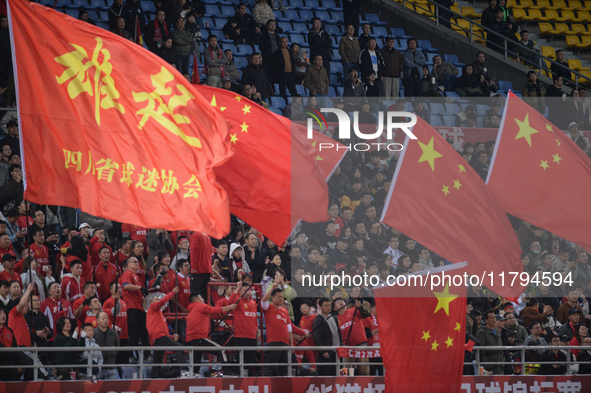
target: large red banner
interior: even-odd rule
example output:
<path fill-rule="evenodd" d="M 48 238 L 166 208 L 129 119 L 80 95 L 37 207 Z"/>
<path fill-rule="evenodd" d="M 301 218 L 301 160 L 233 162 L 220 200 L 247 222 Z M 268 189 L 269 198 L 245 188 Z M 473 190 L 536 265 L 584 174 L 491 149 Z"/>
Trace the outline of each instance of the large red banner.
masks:
<path fill-rule="evenodd" d="M 82 381 L 35 382 L 0 383 L 0 393 L 68 393 L 73 392 L 96 393 L 272 393 L 276 392 L 289 393 L 383 393 L 385 389 L 384 377 L 302 377 L 282 378 L 222 378 L 139 380 Z M 459 393 L 591 393 L 591 377 L 578 375 L 566 376 L 518 376 L 464 376 Z"/>

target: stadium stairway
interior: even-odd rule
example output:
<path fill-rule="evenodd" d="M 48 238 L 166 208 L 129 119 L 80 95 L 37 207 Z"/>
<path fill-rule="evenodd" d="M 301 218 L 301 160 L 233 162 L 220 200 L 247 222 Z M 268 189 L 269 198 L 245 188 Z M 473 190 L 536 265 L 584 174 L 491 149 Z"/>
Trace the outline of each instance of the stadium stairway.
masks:
<path fill-rule="evenodd" d="M 439 48 L 439 53 L 455 54 L 461 63 L 472 63 L 476 58 L 477 53 L 482 51 L 486 56 L 486 61 L 493 75 L 497 81 L 510 81 L 516 89 L 520 90 L 527 82 L 526 74 L 531 69 L 514 60 L 505 60 L 502 55 L 476 42 L 471 43 L 469 39 L 453 30 L 436 24 L 436 22 L 405 7 L 400 3 L 390 0 L 375 0 L 372 4 L 364 4 L 364 12 L 377 13 L 382 21 L 388 21 L 388 26 L 403 28 L 407 35 L 411 35 L 418 39 L 429 39 L 433 47 Z M 547 84 L 552 84 L 552 79 L 542 75 L 541 80 Z M 484 7 L 471 5 L 476 13 L 480 13 Z M 459 2 L 459 6 L 468 6 L 468 2 Z"/>

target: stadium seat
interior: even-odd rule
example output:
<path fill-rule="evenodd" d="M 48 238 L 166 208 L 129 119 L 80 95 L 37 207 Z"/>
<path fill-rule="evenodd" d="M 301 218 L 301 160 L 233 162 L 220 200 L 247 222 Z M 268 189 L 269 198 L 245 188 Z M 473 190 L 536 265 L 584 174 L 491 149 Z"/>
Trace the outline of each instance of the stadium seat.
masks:
<path fill-rule="evenodd" d="M 291 34 L 289 38 L 289 41 L 292 43 L 297 43 L 300 47 L 304 48 L 308 48 L 309 46 L 306 42 L 304 36 L 303 36 L 300 34 Z"/>
<path fill-rule="evenodd" d="M 543 20 L 544 16 L 543 18 L 542 11 L 539 9 L 528 9 L 527 12 L 527 17 L 523 20 L 530 21 L 536 21 Z"/>
<path fill-rule="evenodd" d="M 57 0 L 56 3 L 56 8 L 71 8 L 72 6 L 72 2 L 69 0 Z"/>
<path fill-rule="evenodd" d="M 76 10 L 84 8 L 88 6 L 88 2 L 85 0 L 72 0 L 71 4 L 65 6 L 68 8 L 75 9 L 77 9 Z"/>
<path fill-rule="evenodd" d="M 580 40 L 578 36 L 568 35 L 566 37 L 567 46 L 570 48 L 577 48 L 582 49 L 587 48 L 591 48 L 591 36 L 582 36 Z"/>
<path fill-rule="evenodd" d="M 108 22 L 108 13 L 103 11 L 104 12 L 97 12 L 98 18 L 97 20 L 100 21 Z"/>
<path fill-rule="evenodd" d="M 217 5 L 206 5 L 205 8 L 205 16 L 210 16 L 214 17 L 219 15 L 220 13 L 220 11 Z"/>
<path fill-rule="evenodd" d="M 309 7 L 314 11 L 325 11 L 329 8 L 328 7 L 322 6 L 320 5 L 318 0 L 305 0 L 305 5 Z"/>
<path fill-rule="evenodd" d="M 576 22 L 580 22 L 591 23 L 591 14 L 588 12 L 590 11 L 577 11 L 577 17 L 572 21 Z"/>
<path fill-rule="evenodd" d="M 556 35 L 564 35 L 569 34 L 570 31 L 567 24 L 565 23 L 555 23 L 555 27 L 551 32 L 551 34 Z"/>
<path fill-rule="evenodd" d="M 328 26 L 334 26 L 331 24 L 326 24 L 330 22 L 325 22 L 330 20 L 331 19 L 328 12 L 326 11 L 318 11 L 314 13 L 317 15 L 315 16 L 321 19 L 325 24 L 325 28 Z"/>
<path fill-rule="evenodd" d="M 248 59 L 244 57 L 236 57 L 238 56 L 234 57 L 234 61 L 238 69 L 243 69 L 248 66 Z"/>
<path fill-rule="evenodd" d="M 271 106 L 276 108 L 283 109 L 285 108 L 286 104 L 286 103 L 283 97 L 271 97 Z"/>
<path fill-rule="evenodd" d="M 571 24 L 572 34 L 577 35 L 586 35 L 591 34 L 591 33 L 586 30 L 584 25 L 582 24 Z"/>
<path fill-rule="evenodd" d="M 535 6 L 533 2 L 533 0 L 520 0 L 520 1 L 519 5 L 517 5 L 513 6 L 513 10 L 517 9 L 534 8 L 535 8 Z"/>
<path fill-rule="evenodd" d="M 228 18 L 232 17 L 236 12 L 232 6 L 222 6 L 221 9 L 222 15 Z"/>
<path fill-rule="evenodd" d="M 325 29 L 328 34 L 334 36 L 338 36 L 340 39 L 340 36 L 342 36 L 339 26 L 335 25 L 325 25 Z"/>
<path fill-rule="evenodd" d="M 307 34 L 309 30 L 306 24 L 302 23 L 294 23 L 293 26 L 293 31 L 305 34 Z"/>
<path fill-rule="evenodd" d="M 552 7 L 550 0 L 537 0 L 537 7 L 541 9 L 551 9 Z"/>
<path fill-rule="evenodd" d="M 466 6 L 461 8 L 461 14 L 467 17 L 472 18 L 481 18 L 482 16 L 482 14 L 475 11 L 474 7 Z"/>
<path fill-rule="evenodd" d="M 333 86 L 329 86 L 329 91 L 328 96 L 331 97 L 336 97 L 337 95 L 336 90 Z"/>
<path fill-rule="evenodd" d="M 546 21 L 554 21 L 558 19 L 560 17 L 557 10 L 545 10 L 545 16 L 541 19 L 539 20 Z"/>
<path fill-rule="evenodd" d="M 340 7 L 337 7 L 335 1 L 333 0 L 323 0 L 322 2 L 323 6 L 327 7 L 329 11 L 341 12 L 344 10 Z"/>
<path fill-rule="evenodd" d="M 293 32 L 293 28 L 290 22 L 278 22 L 277 25 L 279 27 L 287 34 L 291 34 Z"/>
<path fill-rule="evenodd" d="M 498 81 L 498 86 L 500 91 L 502 91 L 506 93 L 510 90 L 513 90 L 513 87 L 511 82 L 509 81 Z"/>
<path fill-rule="evenodd" d="M 344 21 L 344 16 L 342 12 L 331 12 L 330 15 L 331 15 L 331 19 L 323 22 L 327 23 L 335 23 L 342 24 Z"/>
<path fill-rule="evenodd" d="M 555 50 L 553 47 L 547 46 L 542 46 L 541 49 L 541 54 L 554 60 L 556 60 L 556 55 Z"/>
<path fill-rule="evenodd" d="M 298 10 L 309 10 L 312 8 L 305 6 L 305 5 L 303 1 L 304 0 L 290 0 L 290 6 Z"/>
<path fill-rule="evenodd" d="M 93 9 L 99 11 L 107 11 L 108 9 L 107 5 L 106 5 L 104 0 L 91 0 L 90 2 L 90 6 L 83 7 L 83 8 L 88 9 Z"/>
<path fill-rule="evenodd" d="M 540 35 L 549 35 L 553 34 L 552 32 L 554 29 L 550 23 L 544 22 L 540 22 L 538 26 L 540 31 Z"/>
<path fill-rule="evenodd" d="M 457 67 L 462 67 L 467 64 L 465 63 L 461 63 L 455 54 L 444 54 L 444 57 L 445 61 L 453 64 Z"/>
<path fill-rule="evenodd" d="M 434 48 L 431 46 L 431 42 L 428 40 L 417 40 L 417 46 L 420 48 L 422 52 L 427 53 L 435 53 L 439 52 L 439 48 Z"/>
<path fill-rule="evenodd" d="M 338 97 L 342 97 L 344 93 L 344 87 L 338 86 L 340 87 L 336 87 L 337 95 Z"/>
<path fill-rule="evenodd" d="M 515 8 L 511 11 L 513 12 L 513 16 L 516 22 L 517 21 L 526 20 L 527 16 L 527 13 L 525 9 L 517 8 Z"/>
<path fill-rule="evenodd" d="M 284 17 L 278 20 L 292 22 L 296 22 L 300 20 L 300 18 L 297 11 L 295 10 L 290 10 L 292 9 L 284 11 Z"/>
<path fill-rule="evenodd" d="M 371 34 L 375 37 L 381 37 L 383 38 L 388 36 L 389 35 L 385 27 L 374 27 L 373 30 L 373 34 Z"/>
<path fill-rule="evenodd" d="M 556 21 L 563 22 L 577 22 L 576 17 L 573 11 L 560 11 L 561 17 L 557 18 Z"/>
<path fill-rule="evenodd" d="M 338 49 L 333 49 L 332 52 L 332 61 L 333 61 L 337 62 L 342 60 L 340 55 L 338 51 Z"/>
<path fill-rule="evenodd" d="M 214 24 L 212 19 L 210 18 L 203 18 L 203 23 L 206 29 L 208 30 L 213 29 Z"/>
<path fill-rule="evenodd" d="M 217 29 L 223 29 L 223 28 L 227 22 L 227 19 L 223 19 L 218 18 L 214 19 L 213 18 L 214 26 Z M 218 39 L 223 38 L 218 35 Z"/>
<path fill-rule="evenodd" d="M 484 116 L 478 116 L 477 119 L 477 126 L 480 128 L 484 128 L 483 119 L 484 121 Z"/>
<path fill-rule="evenodd" d="M 432 66 L 434 62 L 433 63 L 433 59 L 435 56 L 439 56 L 439 54 L 435 53 L 426 53 L 426 62 L 425 64 L 429 66 Z"/>
<path fill-rule="evenodd" d="M 580 72 L 583 71 L 587 71 L 591 69 L 591 68 L 587 67 L 583 67 L 580 59 L 568 59 L 567 62 L 568 62 L 568 66 L 569 68 Z"/>
<path fill-rule="evenodd" d="M 314 13 L 310 10 L 300 10 L 299 12 L 301 21 L 307 23 L 311 23 L 312 18 L 314 18 Z"/>
<path fill-rule="evenodd" d="M 553 0 L 552 3 L 552 7 L 553 9 L 564 10 L 568 10 L 568 6 L 566 4 L 565 0 Z"/>
<path fill-rule="evenodd" d="M 298 94 L 302 96 L 308 96 L 308 92 L 306 88 L 303 86 L 298 84 L 297 86 L 296 84 L 296 88 L 297 94 Z"/>
<path fill-rule="evenodd" d="M 65 12 L 68 15 L 72 17 L 77 19 L 79 11 L 71 9 L 66 9 Z"/>
<path fill-rule="evenodd" d="M 329 84 L 332 86 L 340 86 L 339 79 L 338 81 L 338 76 L 334 74 L 330 74 L 329 77 Z"/>
<path fill-rule="evenodd" d="M 365 18 L 371 25 L 382 26 L 386 26 L 387 24 L 387 22 L 382 22 L 377 14 L 367 13 L 365 14 Z"/>
<path fill-rule="evenodd" d="M 429 105 L 430 107 L 431 114 L 437 114 L 437 115 L 446 113 L 445 107 L 440 103 L 432 103 Z"/>
<path fill-rule="evenodd" d="M 443 125 L 449 127 L 455 127 L 455 116 L 452 116 L 446 115 L 444 116 L 443 117 Z"/>
<path fill-rule="evenodd" d="M 237 54 L 239 56 L 248 56 L 252 55 L 253 51 L 252 47 L 249 45 L 242 45 L 242 44 L 237 46 L 238 51 Z"/>
<path fill-rule="evenodd" d="M 270 108 L 269 106 L 269 110 L 274 113 L 280 116 L 284 115 L 283 114 L 282 111 L 278 109 L 271 106 Z"/>
<path fill-rule="evenodd" d="M 431 120 L 430 125 L 433 126 L 444 126 L 444 124 L 442 122 L 441 117 L 432 113 L 431 114 Z"/>
<path fill-rule="evenodd" d="M 97 22 L 96 25 L 98 27 L 104 29 L 108 31 L 110 30 L 109 24 L 107 23 L 101 22 Z"/>
<path fill-rule="evenodd" d="M 407 41 L 403 41 L 406 43 L 403 45 L 401 45 L 398 40 L 394 40 L 394 47 L 400 51 L 402 52 L 406 50 L 407 49 L 406 42 Z"/>
<path fill-rule="evenodd" d="M 342 63 L 338 62 L 331 62 L 330 65 L 330 74 L 343 75 L 344 71 Z"/>
<path fill-rule="evenodd" d="M 410 35 L 406 35 L 404 30 L 401 28 L 392 27 L 391 30 L 392 35 L 396 38 L 399 39 L 407 39 L 412 38 L 414 37 Z"/>
<path fill-rule="evenodd" d="M 445 106 L 446 111 L 447 115 L 455 116 L 455 115 L 461 111 L 460 106 L 454 103 L 446 103 Z"/>
<path fill-rule="evenodd" d="M 582 5 L 581 1 L 577 0 L 569 0 L 568 3 L 568 9 L 575 10 L 585 10 L 584 6 Z"/>

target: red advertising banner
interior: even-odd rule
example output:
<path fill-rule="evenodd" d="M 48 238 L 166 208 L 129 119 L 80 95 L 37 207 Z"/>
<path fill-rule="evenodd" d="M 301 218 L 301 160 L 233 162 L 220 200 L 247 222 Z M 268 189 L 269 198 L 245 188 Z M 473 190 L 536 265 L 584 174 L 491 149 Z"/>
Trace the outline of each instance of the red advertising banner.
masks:
<path fill-rule="evenodd" d="M 0 383 L 0 393 L 68 393 L 72 392 L 97 393 L 273 393 L 277 392 L 288 393 L 383 393 L 385 389 L 384 377 L 299 377 L 289 378 L 281 377 L 279 378 L 222 378 L 139 380 L 81 381 L 34 382 Z M 519 376 L 463 376 L 460 393 L 591 393 L 591 376 L 574 375 L 570 376 Z"/>
<path fill-rule="evenodd" d="M 378 347 L 374 350 L 359 350 L 340 347 L 336 349 L 339 357 L 358 358 L 377 358 L 381 357 L 380 351 L 380 347 Z"/>

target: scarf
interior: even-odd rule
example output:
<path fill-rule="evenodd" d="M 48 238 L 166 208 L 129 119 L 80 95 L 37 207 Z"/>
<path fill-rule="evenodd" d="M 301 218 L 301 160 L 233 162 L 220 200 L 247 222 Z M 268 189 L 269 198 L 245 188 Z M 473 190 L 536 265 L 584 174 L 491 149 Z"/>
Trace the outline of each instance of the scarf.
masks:
<path fill-rule="evenodd" d="M 209 67 L 206 63 L 203 68 L 204 75 L 209 76 Z M 226 77 L 225 76 L 225 69 L 224 65 L 220 65 L 221 77 L 222 78 Z M 208 46 L 207 50 L 208 50 L 210 57 L 210 58 L 214 59 L 213 50 L 211 46 Z M 219 46 L 217 48 L 218 54 L 217 59 L 221 59 L 222 56 L 222 52 Z"/>
<path fill-rule="evenodd" d="M 155 32 L 154 33 L 154 41 L 157 42 L 161 42 L 163 37 L 159 27 L 159 24 L 157 19 L 154 19 Z M 166 36 L 170 36 L 169 35 L 168 29 L 166 23 L 163 23 L 164 31 L 165 29 Z"/>

